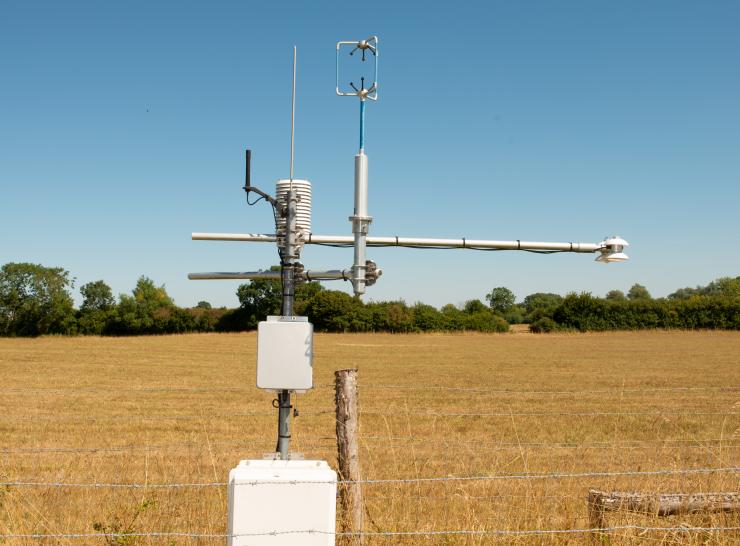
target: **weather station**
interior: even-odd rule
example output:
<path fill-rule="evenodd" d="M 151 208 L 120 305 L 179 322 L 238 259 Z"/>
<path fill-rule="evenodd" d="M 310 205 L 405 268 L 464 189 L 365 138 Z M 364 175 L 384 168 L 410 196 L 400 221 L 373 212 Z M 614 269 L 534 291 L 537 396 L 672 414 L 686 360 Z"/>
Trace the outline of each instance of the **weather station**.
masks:
<path fill-rule="evenodd" d="M 354 210 L 350 217 L 351 235 L 320 235 L 311 232 L 311 182 L 294 178 L 296 78 L 297 49 L 293 50 L 290 171 L 289 178 L 277 180 L 274 196 L 251 183 L 251 150 L 246 151 L 245 192 L 272 206 L 275 222 L 274 233 L 192 233 L 192 240 L 227 241 L 276 244 L 280 260 L 280 271 L 209 272 L 188 274 L 191 280 L 242 279 L 246 280 L 267 279 L 280 281 L 282 288 L 281 315 L 268 317 L 258 325 L 256 387 L 276 393 L 275 407 L 278 413 L 278 429 L 275 453 L 261 460 L 243 460 L 229 475 L 228 546 L 280 546 L 285 545 L 326 546 L 335 544 L 337 475 L 324 460 L 308 460 L 290 451 L 290 421 L 293 410 L 290 397 L 313 388 L 313 327 L 306 317 L 294 316 L 295 285 L 309 281 L 345 280 L 351 283 L 353 293 L 360 298 L 384 273 L 367 255 L 367 247 L 403 247 L 427 249 L 459 249 L 489 251 L 524 251 L 545 254 L 568 252 L 596 254 L 599 263 L 625 262 L 629 257 L 623 251 L 630 243 L 617 236 L 607 238 L 598 243 L 510 241 L 480 239 L 391 236 L 369 236 L 371 221 L 368 205 L 368 157 L 365 152 L 365 112 L 368 102 L 378 100 L 378 76 L 379 42 L 376 36 L 357 41 L 339 41 L 336 46 L 336 95 L 359 99 L 359 149 L 354 158 Z M 300 260 L 306 244 L 354 248 L 352 265 L 331 269 L 307 269 Z M 361 77 L 343 85 L 340 73 L 340 57 L 348 54 L 353 62 L 372 63 L 372 82 Z M 285 489 L 285 484 L 292 484 L 290 490 Z"/>

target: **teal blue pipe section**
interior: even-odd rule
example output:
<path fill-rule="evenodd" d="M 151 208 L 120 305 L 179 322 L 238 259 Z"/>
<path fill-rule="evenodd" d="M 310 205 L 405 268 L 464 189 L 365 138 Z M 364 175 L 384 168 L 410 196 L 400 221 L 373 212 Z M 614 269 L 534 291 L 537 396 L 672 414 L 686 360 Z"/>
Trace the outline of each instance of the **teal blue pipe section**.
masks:
<path fill-rule="evenodd" d="M 365 113 L 365 101 L 360 99 L 360 150 L 364 150 L 364 135 Z"/>

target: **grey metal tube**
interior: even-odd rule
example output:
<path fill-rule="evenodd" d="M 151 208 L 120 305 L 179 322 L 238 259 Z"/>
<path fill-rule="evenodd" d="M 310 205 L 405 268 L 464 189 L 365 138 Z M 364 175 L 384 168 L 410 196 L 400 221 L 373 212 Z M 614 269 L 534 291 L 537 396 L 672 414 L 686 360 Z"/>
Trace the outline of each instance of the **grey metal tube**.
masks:
<path fill-rule="evenodd" d="M 600 243 L 582 243 L 511 241 L 468 239 L 421 238 L 394 236 L 388 237 L 366 236 L 366 245 L 372 247 L 380 246 L 466 248 L 485 248 L 507 250 L 554 250 L 567 252 L 588 253 L 596 252 L 605 247 Z M 276 236 L 271 234 L 241 234 L 219 233 L 192 233 L 193 240 L 240 241 L 245 242 L 276 242 Z M 355 236 L 319 235 L 311 234 L 304 240 L 304 244 L 333 244 L 345 246 L 353 246 Z"/>
<path fill-rule="evenodd" d="M 282 302 L 281 315 L 285 317 L 292 317 L 294 313 L 295 289 L 295 263 L 297 258 L 295 246 L 296 226 L 296 208 L 297 200 L 296 193 L 291 186 L 286 195 L 287 212 L 286 231 L 284 239 L 284 246 L 282 255 L 281 270 Z M 290 400 L 291 396 L 289 390 L 282 390 L 278 395 L 278 437 L 276 450 L 280 455 L 281 460 L 289 460 L 290 442 L 290 417 L 291 407 Z"/>
<path fill-rule="evenodd" d="M 278 438 L 276 448 L 276 452 L 280 454 L 280 460 L 289 460 L 290 438 L 291 440 L 290 427 L 290 414 L 292 409 L 291 402 L 291 393 L 287 390 L 283 390 L 278 393 L 278 407 L 279 411 L 278 418 Z"/>
<path fill-rule="evenodd" d="M 278 237 L 274 234 L 248 234 L 228 233 L 214 233 L 194 232 L 190 235 L 192 240 L 223 241 L 257 242 L 270 242 L 275 243 Z"/>
<path fill-rule="evenodd" d="M 282 293 L 282 308 L 281 315 L 288 317 L 293 316 L 293 311 L 295 295 L 295 272 L 294 265 L 297 257 L 295 250 L 296 220 L 296 204 L 297 202 L 296 193 L 293 189 L 289 189 L 286 200 L 287 206 L 287 216 L 286 229 L 281 267 Z"/>
<path fill-rule="evenodd" d="M 352 223 L 352 228 L 354 240 L 354 257 L 352 269 L 352 281 L 354 294 L 360 296 L 365 293 L 366 277 L 366 242 L 369 225 L 373 219 L 368 216 L 368 158 L 361 148 L 355 159 L 354 215 L 349 218 Z"/>
<path fill-rule="evenodd" d="M 188 273 L 188 280 L 282 280 L 282 273 L 278 271 L 257 271 L 255 272 L 218 272 Z M 351 270 L 330 270 L 320 271 L 308 270 L 303 272 L 303 277 L 308 281 L 335 280 L 351 280 Z"/>
<path fill-rule="evenodd" d="M 256 272 L 216 272 L 194 273 L 188 273 L 188 280 L 281 280 L 281 272 L 277 271 L 258 271 Z"/>
<path fill-rule="evenodd" d="M 332 280 L 351 280 L 352 270 L 336 270 L 318 271 L 308 270 L 303 273 L 305 280 L 309 281 Z"/>

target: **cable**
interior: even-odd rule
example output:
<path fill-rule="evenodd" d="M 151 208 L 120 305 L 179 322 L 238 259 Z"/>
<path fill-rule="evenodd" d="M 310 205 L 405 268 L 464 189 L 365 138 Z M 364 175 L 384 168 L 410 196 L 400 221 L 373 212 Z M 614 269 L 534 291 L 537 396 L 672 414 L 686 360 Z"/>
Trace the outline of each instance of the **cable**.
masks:
<path fill-rule="evenodd" d="M 259 203 L 260 201 L 265 200 L 265 197 L 263 196 L 258 197 L 258 199 L 253 202 L 250 202 L 249 197 L 249 191 L 247 191 L 246 194 L 246 201 L 249 206 L 253 206 Z"/>
<path fill-rule="evenodd" d="M 519 248 L 515 249 L 489 248 L 484 247 L 468 246 L 464 243 L 463 247 L 417 245 L 402 245 L 390 243 L 367 243 L 367 247 L 380 248 L 386 248 L 402 246 L 406 248 L 426 250 L 430 249 L 435 250 L 470 250 L 488 252 L 513 251 L 519 250 L 537 254 L 551 254 L 572 252 L 572 250 L 546 250 L 524 249 Z M 354 245 L 351 243 L 325 243 L 311 242 L 312 245 L 339 248 L 348 248 Z"/>

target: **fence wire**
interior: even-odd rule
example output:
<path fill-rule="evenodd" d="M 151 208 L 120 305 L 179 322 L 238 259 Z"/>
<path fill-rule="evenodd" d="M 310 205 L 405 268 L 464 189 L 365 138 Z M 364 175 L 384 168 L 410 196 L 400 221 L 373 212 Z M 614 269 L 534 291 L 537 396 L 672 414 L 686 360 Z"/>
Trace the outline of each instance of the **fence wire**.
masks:
<path fill-rule="evenodd" d="M 592 533 L 605 533 L 630 530 L 646 532 L 651 531 L 663 532 L 710 533 L 740 531 L 740 526 L 720 526 L 704 527 L 682 526 L 667 527 L 632 525 L 620 525 L 606 527 L 569 529 L 533 529 L 525 530 L 493 529 L 478 529 L 411 531 L 382 531 L 336 532 L 310 529 L 306 530 L 269 531 L 263 532 L 228 534 L 224 533 L 149 532 L 113 533 L 23 534 L 0 534 L 0 538 L 9 539 L 50 539 L 125 538 L 160 537 L 177 538 L 212 539 L 296 535 L 322 535 L 340 537 L 422 537 L 462 535 L 473 536 L 494 536 L 565 535 Z"/>
<path fill-rule="evenodd" d="M 400 410 L 396 412 L 368 410 L 359 410 L 360 415 L 370 415 L 392 417 L 406 416 L 423 417 L 502 417 L 506 418 L 513 417 L 618 417 L 641 416 L 659 417 L 664 416 L 736 416 L 740 414 L 735 412 L 688 412 L 684 411 L 618 412 L 451 412 L 421 411 L 411 412 Z"/>
<path fill-rule="evenodd" d="M 731 417 L 740 416 L 737 412 L 718 411 L 708 412 L 669 411 L 597 412 L 452 412 L 418 411 L 410 412 L 401 410 L 397 411 L 359 410 L 360 415 L 391 417 L 456 417 L 460 418 L 479 417 L 501 418 L 522 417 L 553 417 L 661 417 L 665 416 L 676 417 L 701 417 L 714 416 Z M 21 416 L 0 416 L 0 421 L 11 422 L 128 422 L 151 421 L 200 421 L 218 419 L 234 419 L 242 417 L 274 417 L 276 412 L 264 411 L 254 411 L 250 412 L 236 412 L 225 414 L 182 415 L 120 415 L 106 416 L 45 414 L 41 415 Z M 335 409 L 320 409 L 315 411 L 300 411 L 300 416 L 311 416 L 335 415 Z"/>
<path fill-rule="evenodd" d="M 455 449 L 465 446 L 485 447 L 487 451 L 500 451 L 525 449 L 534 450 L 573 449 L 654 449 L 661 446 L 678 446 L 679 449 L 710 448 L 734 449 L 740 446 L 732 443 L 740 439 L 740 436 L 730 436 L 723 438 L 661 440 L 649 441 L 585 442 L 533 442 L 507 443 L 484 441 L 457 441 L 453 440 L 435 441 L 426 438 L 410 436 L 391 437 L 379 436 L 359 436 L 364 440 L 370 440 L 359 447 L 372 450 L 381 449 L 404 449 L 410 447 L 431 447 L 435 449 Z M 172 451 L 180 449 L 191 450 L 206 450 L 218 447 L 251 449 L 253 453 L 270 452 L 274 445 L 260 439 L 260 442 L 213 442 L 207 443 L 183 442 L 179 443 L 143 445 L 133 444 L 106 446 L 46 446 L 7 448 L 0 448 L 1 454 L 64 453 L 96 453 L 136 451 Z M 336 450 L 336 437 L 306 437 L 301 440 L 332 442 L 325 444 L 302 444 L 297 438 L 293 439 L 298 449 Z M 374 440 L 386 440 L 406 443 L 389 444 L 375 443 Z"/>
<path fill-rule="evenodd" d="M 559 473 L 532 473 L 501 475 L 424 477 L 416 478 L 369 479 L 357 480 L 295 480 L 273 481 L 247 481 L 234 483 L 235 486 L 283 485 L 316 484 L 337 484 L 341 485 L 354 484 L 395 484 L 449 482 L 516 480 L 529 480 L 612 477 L 631 476 L 682 475 L 722 473 L 735 473 L 740 472 L 740 467 L 726 467 L 722 468 L 666 469 L 647 471 L 614 471 Z M 226 482 L 176 483 L 102 483 L 44 482 L 20 480 L 0 482 L 0 486 L 11 487 L 41 487 L 86 488 L 137 489 L 165 489 L 221 487 L 231 485 Z"/>
<path fill-rule="evenodd" d="M 411 384 L 407 385 L 399 384 L 362 384 L 357 387 L 366 390 L 389 390 L 440 391 L 519 395 L 566 395 L 613 394 L 633 394 L 663 392 L 735 392 L 740 391 L 740 386 L 722 386 L 674 387 L 632 387 L 624 388 L 616 387 L 608 389 L 566 390 L 489 389 L 485 388 Z M 44 388 L 22 387 L 7 387 L 0 390 L 0 394 L 33 394 L 56 395 L 105 394 L 142 393 L 181 393 L 186 394 L 209 393 L 250 393 L 254 390 L 244 387 L 109 387 L 105 388 L 97 387 L 60 387 Z M 315 384 L 313 390 L 326 389 L 335 389 L 335 384 Z"/>
<path fill-rule="evenodd" d="M 512 389 L 490 389 L 475 387 L 466 387 L 444 386 L 439 385 L 367 384 L 358 384 L 358 389 L 367 390 L 429 390 L 436 391 L 471 392 L 497 394 L 542 395 L 569 395 L 608 394 L 624 394 L 666 392 L 735 392 L 740 391 L 740 386 L 710 386 L 688 387 L 631 387 L 623 388 L 617 387 L 610 389 L 559 390 L 534 390 Z M 334 387 L 334 384 L 322 384 L 321 387 Z"/>

